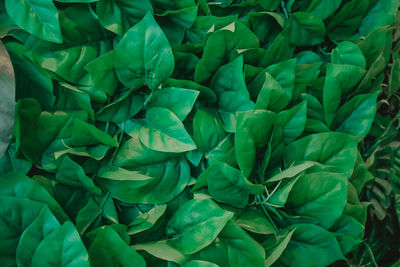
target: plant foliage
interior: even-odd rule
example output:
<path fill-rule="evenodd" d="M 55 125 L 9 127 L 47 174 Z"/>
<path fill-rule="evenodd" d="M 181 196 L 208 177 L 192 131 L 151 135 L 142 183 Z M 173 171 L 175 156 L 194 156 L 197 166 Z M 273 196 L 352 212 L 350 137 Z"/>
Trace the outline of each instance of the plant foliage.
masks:
<path fill-rule="evenodd" d="M 394 28 L 399 0 L 219 0 L 1 0 L 0 5 L 0 35 L 5 48 L 0 44 L 0 230 L 1 266 L 178 266 L 193 267 L 292 266 L 315 267 L 332 265 L 377 266 L 394 264 L 400 256 L 398 245 L 400 214 L 400 157 L 399 128 L 400 46 L 398 25 Z"/>

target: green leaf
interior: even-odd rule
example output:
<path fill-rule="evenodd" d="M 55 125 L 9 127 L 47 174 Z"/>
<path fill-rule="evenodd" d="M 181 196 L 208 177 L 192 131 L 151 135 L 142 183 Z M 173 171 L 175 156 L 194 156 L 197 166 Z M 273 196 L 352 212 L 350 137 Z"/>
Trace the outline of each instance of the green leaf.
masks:
<path fill-rule="evenodd" d="M 112 196 L 127 203 L 160 204 L 170 201 L 182 192 L 189 183 L 190 175 L 190 171 L 188 163 L 184 159 L 176 160 L 171 159 L 171 160 L 159 163 L 141 167 L 134 171 L 130 171 L 119 168 L 108 167 L 99 170 L 98 176 L 103 178 L 100 182 L 110 191 Z"/>
<path fill-rule="evenodd" d="M 350 38 L 358 29 L 365 15 L 367 14 L 370 3 L 370 1 L 365 1 L 351 0 L 343 5 L 343 6 L 335 15 L 329 22 L 327 26 L 328 36 L 336 40 L 345 40 Z"/>
<path fill-rule="evenodd" d="M 56 181 L 60 182 L 60 183 L 69 185 L 74 186 L 82 187 L 86 189 L 90 192 L 97 195 L 101 195 L 101 189 L 97 187 L 89 177 L 87 177 L 84 171 L 80 165 L 71 159 L 66 155 L 62 160 L 56 174 Z"/>
<path fill-rule="evenodd" d="M 290 227 L 295 230 L 289 243 L 283 253 L 280 259 L 288 266 L 295 266 L 299 264 L 306 267 L 319 266 L 326 266 L 336 261 L 344 259 L 338 243 L 333 235 L 326 230 L 318 226 L 311 224 L 295 224 Z M 318 255 L 318 257 L 314 256 Z"/>
<path fill-rule="evenodd" d="M 16 157 L 15 144 L 16 143 L 11 143 L 7 150 L 6 151 L 0 159 L 0 175 L 5 175 L 11 172 L 18 172 L 22 174 L 27 174 L 28 172 L 32 167 L 32 163 L 24 159 L 18 158 Z"/>
<path fill-rule="evenodd" d="M 360 36 L 366 36 L 367 34 L 380 27 L 393 24 L 396 20 L 396 14 L 398 10 L 399 0 L 378 0 L 376 4 L 369 12 L 364 18 L 360 26 L 359 31 Z"/>
<path fill-rule="evenodd" d="M 103 27 L 119 35 L 122 35 L 145 16 L 147 12 L 152 12 L 153 8 L 150 1 L 148 0 L 137 2 L 138 1 L 116 0 L 99 0 L 96 5 L 96 11 L 99 17 L 99 20 Z"/>
<path fill-rule="evenodd" d="M 217 267 L 219 266 L 215 264 L 210 262 L 202 261 L 198 260 L 195 260 L 188 262 L 181 266 L 184 267 Z"/>
<path fill-rule="evenodd" d="M 73 86 L 66 84 L 62 84 L 57 88 L 58 94 L 58 98 L 55 107 L 55 109 L 70 111 L 82 110 L 87 112 L 87 117 L 93 120 L 94 116 L 94 111 L 91 105 L 91 100 L 89 94 Z"/>
<path fill-rule="evenodd" d="M 286 248 L 291 239 L 292 236 L 295 230 L 291 230 L 293 231 L 288 232 L 282 236 L 280 236 L 277 242 L 271 247 L 267 249 L 266 250 L 266 257 L 265 264 L 266 266 L 270 266 L 280 258 L 283 252 Z"/>
<path fill-rule="evenodd" d="M 274 234 L 275 230 L 270 222 L 265 216 L 265 215 L 254 209 L 249 209 L 243 213 L 236 222 L 237 224 L 246 230 L 254 233 L 261 234 Z"/>
<path fill-rule="evenodd" d="M 228 256 L 229 266 L 237 267 L 244 266 L 255 266 L 260 267 L 264 266 L 265 255 L 265 251 L 263 247 L 258 243 L 249 235 L 233 221 L 229 221 L 221 232 L 218 237 L 221 241 L 226 247 Z"/>
<path fill-rule="evenodd" d="M 200 92 L 194 90 L 190 90 L 181 88 L 172 87 L 168 87 L 160 90 L 154 90 L 149 98 L 146 103 L 146 108 L 150 109 L 154 107 L 159 107 L 168 109 L 174 113 L 182 122 L 191 111 L 196 100 Z"/>
<path fill-rule="evenodd" d="M 199 151 L 203 153 L 207 152 L 211 150 L 215 147 L 225 138 L 226 134 L 222 127 L 222 123 L 215 111 L 208 109 L 198 109 L 193 119 L 193 139 Z"/>
<path fill-rule="evenodd" d="M 322 172 L 315 172 L 300 177 L 293 187 L 289 194 L 287 201 L 287 205 L 291 207 L 291 210 L 294 214 L 313 217 L 319 220 L 319 225 L 327 229 L 331 227 L 342 214 L 347 200 L 347 180 L 346 176 L 340 173 Z"/>
<path fill-rule="evenodd" d="M 62 38 L 59 21 L 59 15 L 53 1 L 49 0 L 32 0 L 28 1 L 16 0 L 5 0 L 5 6 L 8 14 L 15 23 L 26 31 L 44 40 L 56 43 L 62 43 Z"/>
<path fill-rule="evenodd" d="M 196 66 L 195 73 L 195 82 L 202 83 L 208 81 L 217 70 L 223 65 L 228 63 L 238 56 L 236 50 L 241 49 L 257 48 L 259 45 L 259 41 L 255 34 L 254 34 L 245 26 L 239 22 L 235 22 L 220 30 L 216 31 L 209 36 L 205 45 L 202 57 Z"/>
<path fill-rule="evenodd" d="M 4 264 L 11 266 L 16 266 L 16 260 L 15 256 L 17 247 L 22 234 L 27 227 L 36 219 L 45 205 L 42 203 L 19 197 L 0 196 L 0 226 L 2 230 L 0 237 L 0 246 L 2 249 L 0 254 Z"/>
<path fill-rule="evenodd" d="M 275 64 L 268 67 L 257 75 L 255 79 L 249 84 L 249 89 L 253 97 L 257 97 L 256 109 L 267 109 L 277 112 L 287 106 L 293 95 L 293 90 L 295 82 L 295 74 L 296 60 L 289 60 Z"/>
<path fill-rule="evenodd" d="M 164 260 L 182 265 L 186 262 L 187 262 L 187 256 L 183 254 L 178 250 L 173 247 L 174 246 L 169 245 L 168 240 L 160 240 L 162 241 L 152 242 L 148 243 L 136 244 L 132 246 L 135 250 L 141 250 L 145 251 L 151 255 Z"/>
<path fill-rule="evenodd" d="M 172 74 L 174 67 L 174 61 L 172 51 L 167 39 L 158 25 L 149 11 L 144 18 L 130 29 L 127 32 L 122 38 L 116 50 L 115 61 L 115 67 L 118 78 L 125 86 L 130 87 L 138 88 L 146 84 L 150 89 L 155 89 Z M 142 40 L 139 42 L 135 41 Z"/>
<path fill-rule="evenodd" d="M 114 68 L 115 64 L 115 57 L 116 51 L 114 49 L 104 54 L 91 61 L 85 66 L 85 70 L 89 73 L 95 86 L 99 89 L 105 92 L 110 95 L 113 95 L 116 90 L 118 86 L 118 78 Z"/>
<path fill-rule="evenodd" d="M 67 266 L 71 265 L 76 266 L 90 266 L 88 260 L 88 255 L 86 249 L 81 240 L 79 235 L 74 226 L 69 220 L 60 227 L 45 237 L 41 243 L 37 247 L 32 259 L 32 265 L 41 266 Z"/>
<path fill-rule="evenodd" d="M 185 203 L 176 211 L 168 223 L 166 231 L 167 235 L 171 236 L 169 243 L 185 254 L 192 254 L 211 244 L 222 230 L 228 221 L 233 215 L 233 213 L 222 209 L 209 199 L 199 200 L 194 199 Z"/>
<path fill-rule="evenodd" d="M 316 165 L 314 162 L 305 162 L 303 163 L 297 164 L 289 167 L 289 168 L 286 169 L 281 171 L 267 180 L 266 182 L 268 183 L 273 182 L 280 181 L 287 178 L 292 178 L 296 176 L 302 172 Z"/>
<path fill-rule="evenodd" d="M 196 146 L 186 131 L 182 123 L 176 115 L 171 111 L 165 108 L 155 107 L 146 111 L 146 124 L 140 130 L 139 137 L 141 142 L 147 147 L 155 151 L 180 153 L 196 149 Z"/>
<path fill-rule="evenodd" d="M 321 19 L 309 13 L 305 12 L 297 12 L 292 14 L 289 22 L 290 32 L 289 38 L 292 45 L 299 46 L 312 46 L 317 45 L 323 42 L 325 37 L 325 32 L 326 32 L 324 23 Z"/>
<path fill-rule="evenodd" d="M 25 51 L 25 47 L 21 44 L 17 42 L 7 42 L 6 47 L 12 61 L 13 66 L 15 70 L 15 80 L 16 94 L 15 99 L 17 100 L 31 97 L 37 99 L 44 108 L 51 109 L 54 105 L 55 101 L 55 97 L 53 94 L 53 84 L 50 78 L 43 74 L 38 67 L 37 67 L 24 56 Z M 6 60 L 2 60 L 3 63 L 7 62 Z M 3 66 L 2 69 L 7 70 Z"/>
<path fill-rule="evenodd" d="M 293 141 L 300 136 L 303 132 L 305 128 L 307 116 L 307 102 L 303 100 L 303 102 L 291 108 L 292 109 L 285 110 L 279 113 L 279 118 L 280 122 L 283 127 L 283 131 L 284 139 L 285 143 L 289 143 Z"/>
<path fill-rule="evenodd" d="M 364 236 L 364 232 L 365 228 L 364 225 L 359 222 L 350 216 L 344 215 L 336 222 L 332 229 L 333 233 L 334 232 L 343 253 L 345 255 L 354 250 L 357 246 L 362 240 Z"/>
<path fill-rule="evenodd" d="M 224 203 L 229 204 L 235 207 L 242 208 L 246 206 L 249 199 L 250 193 L 256 194 L 260 194 L 265 191 L 264 187 L 260 185 L 254 185 L 247 180 L 240 171 L 232 167 L 225 163 L 216 161 L 210 167 L 199 176 L 198 180 L 206 180 L 208 185 L 208 189 L 212 197 L 217 201 Z"/>
<path fill-rule="evenodd" d="M 110 227 L 106 227 L 98 231 L 96 236 L 94 240 L 91 244 L 88 250 L 92 266 L 113 266 L 117 265 L 126 266 L 135 266 L 142 267 L 146 266 L 146 262 L 144 261 L 143 257 L 121 239 L 117 232 Z"/>
<path fill-rule="evenodd" d="M 285 165 L 289 166 L 293 163 L 304 161 L 313 161 L 323 164 L 314 166 L 311 170 L 315 170 L 319 169 L 332 171 L 349 175 L 352 173 L 356 158 L 357 146 L 357 140 L 348 134 L 327 132 L 329 133 L 320 133 L 307 136 L 292 143 L 286 147 L 284 154 Z"/>
<path fill-rule="evenodd" d="M 125 126 L 125 130 L 132 138 L 129 139 L 121 145 L 114 162 L 116 165 L 130 170 L 135 169 L 135 168 L 162 162 L 172 158 L 176 158 L 182 155 L 181 154 L 175 153 L 166 153 L 152 150 L 148 148 L 140 141 L 139 137 L 140 129 L 142 128 L 142 124 L 141 124 L 136 121 L 126 121 Z"/>
<path fill-rule="evenodd" d="M 14 122 L 15 80 L 13 67 L 9 56 L 6 49 L 0 40 L 0 87 L 2 88 L 0 98 L 0 112 L 1 116 L 0 131 L 0 157 L 4 154 L 11 140 L 11 135 Z"/>
<path fill-rule="evenodd" d="M 131 234 L 136 234 L 147 230 L 153 227 L 157 222 L 164 215 L 167 208 L 167 205 L 155 205 L 153 208 L 146 212 L 141 214 L 134 219 L 129 225 L 128 234 L 133 235 Z"/>
<path fill-rule="evenodd" d="M 99 56 L 99 51 L 104 44 L 97 42 L 87 42 L 70 45 L 59 45 L 37 40 L 31 38 L 32 45 L 27 53 L 27 54 L 34 64 L 41 68 L 52 78 L 63 82 L 65 80 L 72 83 L 82 85 L 90 85 L 91 83 L 89 74 L 84 68 L 87 64 Z"/>
<path fill-rule="evenodd" d="M 376 110 L 376 105 L 378 93 L 368 94 L 358 95 L 354 97 L 349 101 L 344 104 L 337 112 L 335 116 L 332 126 L 337 131 L 351 134 L 355 136 L 360 140 L 366 137 L 371 128 L 375 116 Z"/>
<path fill-rule="evenodd" d="M 98 204 L 92 199 L 94 198 L 89 198 L 89 200 L 87 204 L 79 211 L 76 217 L 76 226 L 79 234 L 83 235 L 86 231 L 92 224 L 102 213 L 102 211 Z"/>
<path fill-rule="evenodd" d="M 44 206 L 39 215 L 25 230 L 22 234 L 17 248 L 16 255 L 17 266 L 32 266 L 32 258 L 35 252 L 38 245 L 50 234 L 60 227 L 60 224 L 48 208 Z"/>
<path fill-rule="evenodd" d="M 238 58 L 227 64 L 220 67 L 213 77 L 210 86 L 214 91 L 216 95 L 220 95 L 225 92 L 232 91 L 236 92 L 244 97 L 249 98 L 249 94 L 247 90 L 246 85 L 244 78 L 243 71 L 243 57 L 239 56 Z"/>
<path fill-rule="evenodd" d="M 307 11 L 323 20 L 327 18 L 331 15 L 338 9 L 342 2 L 342 0 L 315 0 L 313 1 L 312 1 Z"/>
<path fill-rule="evenodd" d="M 68 217 L 63 210 L 59 203 L 57 203 L 49 193 L 43 187 L 33 180 L 24 175 L 17 173 L 11 173 L 7 175 L 0 178 L 0 195 L 10 197 L 22 198 L 31 200 L 35 202 L 46 204 L 60 222 L 68 221 Z"/>
<path fill-rule="evenodd" d="M 365 69 L 366 67 L 366 61 L 364 56 L 358 46 L 353 43 L 348 41 L 345 41 L 338 44 L 338 45 L 332 52 L 331 58 L 332 64 L 346 64 L 358 66 Z"/>
<path fill-rule="evenodd" d="M 110 122 L 108 121 L 117 122 L 123 122 L 127 120 L 135 115 L 140 112 L 144 105 L 145 99 L 143 95 L 139 94 L 135 94 L 133 90 L 129 90 L 129 91 L 122 95 L 117 99 L 113 102 L 107 105 L 102 107 L 96 114 L 96 120 Z"/>
<path fill-rule="evenodd" d="M 266 145 L 272 132 L 273 126 L 273 122 L 276 117 L 275 113 L 263 110 L 256 110 L 252 111 L 242 112 L 238 114 L 238 121 L 235 138 L 235 151 L 238 164 L 243 173 L 247 177 L 249 177 L 255 164 L 257 148 L 260 148 Z"/>
<path fill-rule="evenodd" d="M 327 74 L 323 90 L 323 101 L 326 124 L 330 126 L 343 97 L 350 93 L 363 77 L 366 72 L 363 68 L 353 65 L 342 65 L 330 64 L 327 68 Z"/>

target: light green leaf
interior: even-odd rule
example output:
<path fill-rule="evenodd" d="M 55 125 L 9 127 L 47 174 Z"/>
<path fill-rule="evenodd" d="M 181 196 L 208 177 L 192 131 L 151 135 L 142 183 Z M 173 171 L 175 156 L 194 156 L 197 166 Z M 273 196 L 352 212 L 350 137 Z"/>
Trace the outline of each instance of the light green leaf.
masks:
<path fill-rule="evenodd" d="M 184 152 L 196 149 L 196 146 L 186 131 L 183 124 L 173 112 L 165 108 L 155 107 L 147 110 L 146 115 L 147 123 L 140 129 L 139 136 L 141 142 L 150 149 L 163 152 L 172 152 L 177 153 Z"/>

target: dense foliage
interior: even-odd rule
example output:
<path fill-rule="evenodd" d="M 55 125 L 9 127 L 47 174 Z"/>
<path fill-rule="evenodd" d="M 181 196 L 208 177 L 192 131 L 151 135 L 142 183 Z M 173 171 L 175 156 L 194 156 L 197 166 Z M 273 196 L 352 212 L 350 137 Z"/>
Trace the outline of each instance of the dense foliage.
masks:
<path fill-rule="evenodd" d="M 2 266 L 183 266 L 187 267 L 264 266 L 390 266 L 400 258 L 398 243 L 400 235 L 400 143 L 399 139 L 400 33 L 396 19 L 399 0 L 224 0 L 220 1 L 188 0 L 0 0 L 0 74 L 0 176 L 0 261 Z"/>

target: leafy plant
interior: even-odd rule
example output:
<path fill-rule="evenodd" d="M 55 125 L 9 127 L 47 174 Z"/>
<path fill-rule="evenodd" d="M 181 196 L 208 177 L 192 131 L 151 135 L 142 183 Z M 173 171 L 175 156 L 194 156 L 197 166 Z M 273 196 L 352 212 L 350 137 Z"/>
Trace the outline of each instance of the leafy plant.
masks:
<path fill-rule="evenodd" d="M 0 45 L 1 70 L 0 75 L 0 192 L 1 209 L 0 240 L 2 263 L 8 266 L 304 266 L 348 265 L 353 266 L 389 266 L 398 260 L 399 254 L 396 244 L 399 235 L 400 205 L 398 119 L 400 46 L 396 18 L 399 0 L 306 0 L 288 1 L 266 0 L 227 0 L 223 1 L 191 0 L 76 0 L 38 1 L 4 0 L 0 6 L 0 35 L 5 48 Z M 10 61 L 15 73 L 15 107 L 13 78 Z"/>

